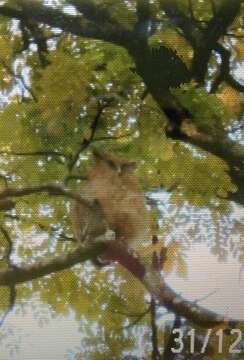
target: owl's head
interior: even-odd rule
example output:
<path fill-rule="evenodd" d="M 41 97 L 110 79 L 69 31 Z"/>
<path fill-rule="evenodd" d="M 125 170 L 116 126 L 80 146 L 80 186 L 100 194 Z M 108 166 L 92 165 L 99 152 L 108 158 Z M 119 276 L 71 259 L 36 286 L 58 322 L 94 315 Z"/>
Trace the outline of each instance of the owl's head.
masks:
<path fill-rule="evenodd" d="M 120 158 L 110 153 L 105 152 L 95 149 L 97 150 L 93 150 L 94 158 L 95 156 L 96 161 L 101 162 L 103 162 L 109 168 L 114 171 L 119 175 L 129 173 L 135 170 L 137 165 L 135 161 L 128 161 L 130 160 Z"/>

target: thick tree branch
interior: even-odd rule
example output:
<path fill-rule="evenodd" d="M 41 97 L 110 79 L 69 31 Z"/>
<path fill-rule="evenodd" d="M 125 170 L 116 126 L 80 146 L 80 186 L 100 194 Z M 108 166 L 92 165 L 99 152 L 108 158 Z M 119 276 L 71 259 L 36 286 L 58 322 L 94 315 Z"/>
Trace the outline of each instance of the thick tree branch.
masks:
<path fill-rule="evenodd" d="M 153 17 L 151 11 L 151 6 L 149 0 L 137 0 L 136 5 L 136 9 L 137 21 L 134 27 L 134 33 L 137 38 L 141 41 L 147 41 L 147 38 L 154 33 L 157 27 L 157 22 Z"/>
<path fill-rule="evenodd" d="M 226 83 L 230 85 L 231 87 L 240 92 L 244 93 L 244 85 L 240 84 L 231 74 L 227 74 L 226 77 Z"/>
<path fill-rule="evenodd" d="M 5 270 L 0 270 L 0 286 L 8 286 L 22 283 L 36 279 L 43 276 L 69 268 L 77 264 L 96 257 L 102 254 L 103 258 L 112 261 L 117 261 L 134 275 L 145 287 L 154 298 L 163 306 L 177 314 L 184 317 L 200 326 L 206 327 L 218 325 L 229 326 L 239 325 L 239 321 L 222 316 L 199 305 L 194 302 L 188 301 L 178 294 L 169 286 L 165 282 L 159 272 L 149 268 L 148 269 L 140 263 L 139 259 L 128 253 L 127 249 L 120 246 L 113 242 L 108 245 L 104 243 L 98 243 L 92 247 L 86 250 L 79 248 L 67 254 L 55 258 L 51 260 L 44 260 L 38 261 L 34 264 L 17 267 Z"/>
<path fill-rule="evenodd" d="M 215 135 L 202 133 L 196 129 L 195 125 L 189 121 L 183 121 L 177 132 L 176 136 L 173 138 L 187 143 L 198 147 L 203 150 L 208 152 L 220 158 L 225 161 L 228 166 L 228 171 L 232 181 L 237 187 L 237 191 L 234 193 L 229 193 L 227 198 L 241 204 L 244 204 L 244 147 L 240 144 L 234 141 L 229 138 L 227 133 L 222 132 L 221 136 L 217 134 Z"/>
<path fill-rule="evenodd" d="M 47 260 L 42 260 L 38 261 L 34 264 L 28 265 L 21 267 L 15 267 L 10 269 L 4 270 L 0 270 L 0 286 L 9 286 L 12 284 L 18 284 L 33 280 L 43 276 L 45 276 L 58 271 L 64 270 L 77 264 L 84 261 L 95 258 L 98 255 L 105 249 L 107 245 L 103 243 L 99 243 L 89 249 L 85 249 L 78 248 L 71 252 L 62 256 Z"/>
<path fill-rule="evenodd" d="M 218 43 L 215 47 L 215 50 L 220 54 L 222 63 L 221 61 L 220 71 L 218 75 L 213 83 L 211 90 L 212 93 L 216 92 L 220 84 L 224 81 L 234 88 L 235 89 L 240 92 L 244 92 L 244 86 L 240 84 L 237 80 L 235 80 L 231 74 L 230 64 L 231 52 L 225 48 L 225 47 Z"/>
<path fill-rule="evenodd" d="M 39 23 L 42 23 L 50 26 L 59 28 L 74 35 L 97 39 L 111 42 L 120 45 L 127 43 L 131 35 L 131 33 L 125 30 L 118 31 L 117 25 L 109 23 L 105 26 L 100 26 L 94 22 L 90 21 L 83 16 L 66 14 L 59 10 L 42 5 L 42 2 L 34 0 L 23 0 L 21 3 L 22 8 L 17 10 L 5 5 L 0 6 L 0 15 L 25 21 L 26 18 L 34 20 Z"/>
<path fill-rule="evenodd" d="M 208 22 L 206 28 L 200 25 L 195 19 L 188 16 L 180 10 L 175 0 L 161 0 L 160 2 L 162 10 L 164 10 L 166 14 L 174 25 L 178 26 L 182 31 L 185 37 L 193 47 L 194 55 L 192 66 L 192 73 L 199 84 L 203 83 L 208 67 L 208 65 L 212 52 L 216 46 L 219 39 L 226 33 L 228 28 L 240 11 L 242 0 L 235 0 L 231 1 L 227 0 L 222 0 L 222 2 L 218 9 L 214 8 L 212 19 Z"/>
<path fill-rule="evenodd" d="M 164 280 L 159 271 L 155 270 L 151 267 L 147 268 L 141 264 L 139 259 L 134 257 L 124 248 L 116 244 L 112 244 L 104 251 L 104 258 L 119 262 L 124 267 L 132 273 L 145 287 L 149 292 L 160 304 L 176 314 L 184 317 L 200 326 L 207 327 L 216 326 L 214 325 L 232 326 L 240 323 L 239 321 L 225 317 L 203 307 L 191 301 L 185 299 L 174 291 Z"/>
<path fill-rule="evenodd" d="M 172 23 L 174 25 L 180 28 L 186 38 L 192 46 L 194 48 L 195 48 L 197 44 L 197 40 L 201 33 L 201 28 L 199 27 L 199 23 L 190 17 L 189 17 L 179 9 L 177 2 L 178 1 L 172 0 L 161 0 L 160 3 L 161 8 L 166 14 Z"/>
<path fill-rule="evenodd" d="M 212 19 L 208 22 L 207 28 L 202 31 L 202 35 L 194 49 L 195 50 L 194 55 L 192 66 L 192 71 L 195 77 L 196 81 L 200 84 L 204 81 L 206 73 L 207 73 L 208 65 L 212 52 L 221 36 L 222 36 L 226 33 L 228 28 L 232 23 L 240 11 L 242 0 L 222 0 L 220 7 L 216 11 L 216 12 Z"/>
<path fill-rule="evenodd" d="M 85 206 L 90 208 L 93 209 L 93 205 L 85 199 L 84 199 L 77 194 L 60 186 L 56 185 L 41 185 L 43 186 L 30 187 L 15 189 L 11 189 L 9 188 L 4 190 L 0 192 L 0 200 L 3 199 L 14 197 L 21 197 L 38 193 L 43 193 L 45 192 L 51 195 L 56 196 L 63 196 L 77 201 L 81 203 Z"/>
<path fill-rule="evenodd" d="M 96 5 L 90 0 L 69 0 L 68 2 L 72 5 L 89 20 L 93 22 L 97 23 L 103 26 L 108 24 L 108 23 L 112 24 L 118 28 L 120 27 L 119 23 L 113 18 L 112 18 L 108 8 L 101 5 Z"/>

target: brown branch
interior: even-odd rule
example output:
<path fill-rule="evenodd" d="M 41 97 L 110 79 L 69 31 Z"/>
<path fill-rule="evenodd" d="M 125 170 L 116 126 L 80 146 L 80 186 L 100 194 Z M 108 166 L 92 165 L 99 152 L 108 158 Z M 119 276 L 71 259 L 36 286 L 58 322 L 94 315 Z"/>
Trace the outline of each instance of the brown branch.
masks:
<path fill-rule="evenodd" d="M 177 1 L 173 0 L 160 0 L 160 4 L 161 8 L 166 14 L 172 23 L 173 24 L 181 29 L 184 35 L 189 42 L 193 47 L 194 49 L 197 44 L 197 40 L 196 35 L 198 35 L 199 36 L 201 28 L 200 29 L 199 23 L 190 17 L 187 16 L 184 12 L 180 10 L 178 6 Z"/>
<path fill-rule="evenodd" d="M 240 323 L 239 321 L 216 314 L 216 313 L 185 299 L 166 284 L 159 272 L 155 272 L 151 269 L 147 269 L 140 263 L 139 259 L 128 253 L 126 249 L 119 246 L 113 242 L 109 244 L 98 243 L 92 247 L 85 250 L 78 248 L 69 253 L 50 260 L 42 260 L 38 261 L 34 264 L 17 267 L 5 270 L 0 270 L 0 286 L 9 286 L 15 284 L 19 284 L 69 268 L 81 262 L 95 258 L 100 254 L 103 258 L 118 262 L 135 276 L 145 287 L 154 298 L 163 306 L 177 314 L 186 318 L 200 326 L 206 327 L 218 325 L 229 326 L 233 326 Z"/>
<path fill-rule="evenodd" d="M 244 155 L 244 147 L 229 138 L 227 134 L 223 133 L 222 136 L 213 136 L 207 135 L 202 137 L 197 135 L 184 133 L 186 134 L 182 134 L 182 140 L 187 142 L 204 150 L 219 157 L 225 161 L 228 166 L 228 171 L 233 183 L 237 186 L 237 191 L 233 193 L 229 193 L 227 199 L 235 201 L 240 204 L 244 204 L 244 171 L 243 167 Z"/>
<path fill-rule="evenodd" d="M 103 251 L 104 251 L 107 245 L 103 243 L 99 243 L 89 249 L 85 249 L 78 248 L 71 252 L 62 256 L 47 260 L 42 260 L 38 261 L 34 264 L 28 265 L 21 267 L 15 267 L 10 269 L 4 270 L 0 270 L 0 286 L 9 286 L 12 284 L 18 284 L 33 280 L 50 274 L 59 271 L 64 270 L 77 264 L 94 258 L 98 255 Z"/>
<path fill-rule="evenodd" d="M 146 316 L 150 311 L 150 305 L 145 311 L 138 313 L 129 313 L 117 310 L 113 310 L 114 313 L 116 314 L 123 315 L 127 317 L 135 318 L 142 317 Z"/>
<path fill-rule="evenodd" d="M 136 3 L 136 10 L 137 18 L 139 23 L 142 22 L 148 21 L 151 17 L 151 14 L 149 0 L 137 0 Z"/>
<path fill-rule="evenodd" d="M 213 83 L 211 90 L 212 94 L 213 93 L 217 91 L 220 84 L 224 81 L 235 89 L 240 92 L 244 92 L 244 86 L 242 85 L 236 80 L 233 77 L 230 73 L 230 64 L 231 52 L 225 48 L 225 47 L 218 43 L 215 47 L 215 50 L 220 54 L 222 62 L 221 63 L 219 75 L 218 75 Z"/>
<path fill-rule="evenodd" d="M 149 25 L 149 21 L 151 21 L 152 17 L 149 0 L 137 0 L 136 3 L 136 9 L 137 21 L 135 25 L 134 26 L 134 33 L 139 40 L 145 41 L 151 33 L 148 26 Z"/>
<path fill-rule="evenodd" d="M 199 22 L 193 18 L 192 9 L 190 12 L 192 17 L 189 17 L 179 9 L 177 2 L 174 0 L 160 0 L 161 7 L 174 25 L 178 26 L 182 30 L 183 34 L 192 46 L 194 51 L 194 54 L 192 66 L 192 73 L 199 84 L 202 84 L 205 77 L 212 52 L 221 36 L 225 35 L 228 28 L 232 23 L 240 11 L 242 0 L 222 0 L 221 4 L 218 9 L 214 7 L 214 4 L 212 0 L 213 18 L 203 27 Z M 189 5 L 192 2 L 189 0 Z"/>
<path fill-rule="evenodd" d="M 227 74 L 226 79 L 226 83 L 230 85 L 233 88 L 238 91 L 242 93 L 244 93 L 244 85 L 241 84 L 235 79 L 234 78 L 231 74 Z"/>
<path fill-rule="evenodd" d="M 77 15 L 77 16 L 66 14 L 60 10 L 45 6 L 41 2 L 34 0 L 21 0 L 22 9 L 17 10 L 8 6 L 0 6 L 0 15 L 2 15 L 11 18 L 15 18 L 24 21 L 29 18 L 41 24 L 45 24 L 50 26 L 59 28 L 74 35 L 103 40 L 118 44 L 119 45 L 125 44 L 130 38 L 131 32 L 124 29 L 117 30 L 119 29 L 113 24 L 107 23 L 106 26 L 100 26 L 94 21 L 89 21 L 83 16 Z"/>
<path fill-rule="evenodd" d="M 228 28 L 232 23 L 240 11 L 241 5 L 242 0 L 222 0 L 221 4 L 212 18 L 208 23 L 207 27 L 201 33 L 201 37 L 194 48 L 194 56 L 192 66 L 192 71 L 195 77 L 196 81 L 201 85 L 204 81 L 212 51 L 216 47 L 217 43 L 221 36 L 225 34 Z"/>
<path fill-rule="evenodd" d="M 81 153 L 93 142 L 98 125 L 101 117 L 105 108 L 109 107 L 109 106 L 115 98 L 105 98 L 103 99 L 98 99 L 97 107 L 97 111 L 95 116 L 90 126 L 91 133 L 90 134 L 89 138 L 85 138 L 80 145 L 77 151 L 74 155 L 68 167 L 70 173 L 76 164 L 79 159 Z"/>
<path fill-rule="evenodd" d="M 201 326 L 206 327 L 218 325 L 229 326 L 240 323 L 239 321 L 219 315 L 214 312 L 185 299 L 177 293 L 168 285 L 166 283 L 158 271 L 154 271 L 151 266 L 148 270 L 144 265 L 141 264 L 139 259 L 128 253 L 127 249 L 113 243 L 109 246 L 108 246 L 103 255 L 105 259 L 119 262 L 119 264 L 126 268 L 129 271 L 140 281 L 154 298 L 163 306 L 169 310 Z"/>
<path fill-rule="evenodd" d="M 148 309 L 145 311 L 141 313 L 136 316 L 132 314 L 124 314 L 125 316 L 130 317 L 135 317 L 135 319 L 127 325 L 120 328 L 122 330 L 131 328 L 137 324 L 148 314 L 150 310 L 150 306 L 149 309 Z M 122 314 L 121 311 L 120 314 Z M 118 313 L 120 312 L 115 312 Z"/>
<path fill-rule="evenodd" d="M 2 326 L 5 320 L 8 315 L 12 310 L 15 304 L 17 292 L 16 291 L 16 284 L 12 283 L 10 284 L 9 285 L 9 302 L 6 310 L 5 310 L 3 315 L 1 319 L 0 320 L 0 327 Z M 8 269 L 13 269 L 14 267 L 14 265 L 12 263 L 11 257 L 13 250 L 13 244 L 12 240 L 9 235 L 5 228 L 1 225 L 0 226 L 0 230 L 2 233 L 7 242 L 8 245 L 7 248 L 5 255 L 8 265 Z"/>
<path fill-rule="evenodd" d="M 9 288 L 9 303 L 6 310 L 5 310 L 3 315 L 1 319 L 0 320 L 0 327 L 2 326 L 9 313 L 11 312 L 15 304 L 16 300 L 17 293 L 16 290 L 15 285 L 10 285 Z"/>
<path fill-rule="evenodd" d="M 15 202 L 8 198 L 3 198 L 5 199 L 0 199 L 0 211 L 5 211 L 13 209 L 15 206 Z"/>
<path fill-rule="evenodd" d="M 24 152 L 18 151 L 20 152 L 10 151 L 0 151 L 0 155 L 20 156 L 43 156 L 47 157 L 50 156 L 58 157 L 62 157 L 66 159 L 69 157 L 65 154 L 57 151 L 51 151 L 53 150 L 47 151 L 49 150 L 44 150 L 42 151 Z"/>
<path fill-rule="evenodd" d="M 111 15 L 108 9 L 93 3 L 92 2 L 91 0 L 69 0 L 68 2 L 71 4 L 81 13 L 89 20 L 99 24 L 105 27 L 107 23 L 113 24 L 115 26 L 119 29 L 120 25 Z"/>
<path fill-rule="evenodd" d="M 156 321 L 156 303 L 154 298 L 152 296 L 151 301 L 150 309 L 151 319 L 151 334 L 152 352 L 152 360 L 160 360 L 161 358 L 158 345 L 158 331 Z"/>
<path fill-rule="evenodd" d="M 133 136 L 133 135 L 132 131 L 131 133 L 124 134 L 116 136 L 110 135 L 112 136 L 97 137 L 93 139 L 93 142 L 105 141 L 110 140 L 118 140 L 126 138 Z"/>
<path fill-rule="evenodd" d="M 8 233 L 5 228 L 1 225 L 0 226 L 0 230 L 4 237 L 7 242 L 8 245 L 7 248 L 5 255 L 5 257 L 10 267 L 12 265 L 11 262 L 11 256 L 13 249 L 13 244 L 11 239 Z"/>
<path fill-rule="evenodd" d="M 229 74 L 230 68 L 230 61 L 231 53 L 221 45 L 219 44 L 217 44 L 215 48 L 216 51 L 220 54 L 221 58 L 220 72 L 219 73 L 215 79 L 212 85 L 211 89 L 211 93 L 215 93 L 218 89 L 218 88 L 223 81 L 226 81 L 227 77 L 227 74 Z"/>
<path fill-rule="evenodd" d="M 48 66 L 49 62 L 46 57 L 47 52 L 48 54 L 47 39 L 45 35 L 44 36 L 44 31 L 40 28 L 38 23 L 32 18 L 25 17 L 25 18 L 21 20 L 21 24 L 20 26 L 22 33 L 23 40 L 24 44 L 24 48 L 28 48 L 31 41 L 30 38 L 31 37 L 33 38 L 35 42 L 37 47 L 37 51 L 40 63 L 42 67 Z M 25 2 L 21 0 L 16 0 L 16 4 L 17 3 L 19 7 L 24 13 L 26 12 L 25 7 Z"/>
<path fill-rule="evenodd" d="M 56 225 L 50 225 L 52 226 L 48 227 L 39 222 L 33 222 L 33 225 L 39 226 L 40 230 L 47 232 L 52 231 L 53 234 L 58 235 L 58 241 L 63 241 L 72 242 L 77 244 L 77 239 L 76 239 L 65 234 L 62 230 L 62 232 L 57 231 L 60 229 L 55 226 Z M 17 219 L 20 220 L 20 218 Z"/>
<path fill-rule="evenodd" d="M 59 196 L 63 196 L 77 201 L 81 203 L 85 206 L 91 208 L 93 208 L 90 202 L 87 201 L 77 194 L 60 186 L 54 185 L 41 185 L 43 186 L 24 187 L 26 188 L 12 189 L 8 188 L 0 192 L 0 199 L 3 199 L 11 197 L 21 197 L 38 193 L 42 193 L 46 192 L 50 195 Z"/>

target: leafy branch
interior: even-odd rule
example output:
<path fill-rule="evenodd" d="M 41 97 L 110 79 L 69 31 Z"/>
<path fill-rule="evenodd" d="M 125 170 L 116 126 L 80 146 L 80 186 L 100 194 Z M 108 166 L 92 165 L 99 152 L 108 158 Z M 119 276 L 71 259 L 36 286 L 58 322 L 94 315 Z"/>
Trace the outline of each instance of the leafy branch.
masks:
<path fill-rule="evenodd" d="M 180 315 L 201 326 L 206 327 L 218 325 L 229 326 L 233 326 L 240 323 L 239 321 L 216 314 L 216 313 L 185 299 L 174 291 L 164 280 L 160 273 L 150 268 L 148 269 L 140 263 L 139 259 L 128 253 L 127 249 L 121 247 L 112 241 L 110 244 L 101 242 L 94 244 L 90 248 L 84 249 L 79 247 L 67 254 L 50 259 L 45 259 L 38 261 L 34 264 L 11 268 L 4 270 L 0 270 L 0 286 L 7 286 L 14 285 L 26 282 L 63 270 L 90 259 L 96 258 L 99 254 L 103 254 L 103 258 L 120 263 L 124 267 L 129 271 L 142 283 L 152 296 L 156 298 L 159 304 L 167 308 L 168 310 Z"/>
<path fill-rule="evenodd" d="M 71 172 L 73 168 L 76 164 L 79 159 L 81 153 L 93 142 L 95 135 L 99 122 L 104 110 L 114 101 L 113 97 L 106 98 L 108 97 L 103 97 L 102 99 L 98 99 L 97 104 L 97 111 L 92 122 L 90 126 L 90 134 L 88 138 L 84 138 L 79 147 L 77 151 L 72 158 L 68 166 L 69 172 Z"/>
<path fill-rule="evenodd" d="M 78 202 L 82 203 L 83 205 L 92 209 L 93 207 L 91 203 L 77 194 L 60 186 L 56 185 L 40 185 L 42 186 L 24 187 L 26 188 L 11 189 L 9 188 L 4 190 L 0 192 L 0 200 L 12 197 L 21 197 L 30 195 L 38 193 L 42 193 L 46 192 L 50 195 L 57 196 L 64 196 L 77 201 Z"/>

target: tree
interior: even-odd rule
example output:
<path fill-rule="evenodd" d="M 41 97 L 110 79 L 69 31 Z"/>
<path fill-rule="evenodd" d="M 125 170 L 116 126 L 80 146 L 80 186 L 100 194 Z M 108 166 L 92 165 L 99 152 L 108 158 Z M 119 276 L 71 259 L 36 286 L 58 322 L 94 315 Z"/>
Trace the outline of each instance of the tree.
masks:
<path fill-rule="evenodd" d="M 158 353 L 154 322 L 154 301 L 181 317 L 194 322 L 199 326 L 212 326 L 223 322 L 228 327 L 231 321 L 184 299 L 168 286 L 160 274 L 159 267 L 172 268 L 173 260 L 164 258 L 164 246 L 159 242 L 157 254 L 149 243 L 149 265 L 115 245 L 99 244 L 87 250 L 77 249 L 70 225 L 70 207 L 73 200 L 83 201 L 78 192 L 86 178 L 86 169 L 92 161 L 91 152 L 95 146 L 138 161 L 137 175 L 146 193 L 160 189 L 170 194 L 170 201 L 179 208 L 187 203 L 190 208 L 208 207 L 214 221 L 230 211 L 233 205 L 243 205 L 244 193 L 242 102 L 243 86 L 238 68 L 243 56 L 242 0 L 212 0 L 196 1 L 178 0 L 132 1 L 110 0 L 103 2 L 96 0 L 53 1 L 50 5 L 38 0 L 10 0 L 1 2 L 0 64 L 2 101 L 0 117 L 1 185 L 0 199 L 1 219 L 1 249 L 3 266 L 0 271 L 0 286 L 9 287 L 9 311 L 16 301 L 16 287 L 18 286 L 17 298 L 22 299 L 38 291 L 42 300 L 51 304 L 59 313 L 70 307 L 76 310 L 77 317 L 89 312 L 89 297 L 82 279 L 86 274 L 81 265 L 74 266 L 103 252 L 111 260 L 119 262 L 129 273 L 115 265 L 111 271 L 131 281 L 132 274 L 144 287 L 138 284 L 135 291 L 138 302 L 144 310 L 139 316 L 151 316 L 153 355 L 156 360 Z M 95 284 L 100 293 L 97 315 L 103 302 L 112 304 L 119 308 L 127 304 L 132 291 L 124 286 L 116 286 L 116 290 L 102 290 L 102 284 L 107 282 L 108 273 L 94 269 Z M 165 235 L 166 231 L 158 226 L 159 212 L 150 198 L 150 213 L 154 223 L 153 231 L 158 235 Z M 54 299 L 48 288 L 50 284 L 67 302 Z M 145 310 L 145 288 L 153 298 L 149 306 Z M 180 253 L 182 246 L 172 241 L 173 252 Z M 126 336 L 121 343 L 120 351 L 131 343 Z M 85 304 L 82 310 L 77 299 L 77 290 Z M 41 255 L 42 259 L 26 265 L 27 261 Z M 105 332 L 112 331 L 112 324 L 108 324 Z M 32 280 L 32 289 L 25 284 Z M 212 249 L 219 245 L 215 239 Z M 122 335 L 114 332 L 114 339 Z M 218 255 L 223 255 L 219 246 Z M 62 284 L 64 274 L 66 282 Z"/>

